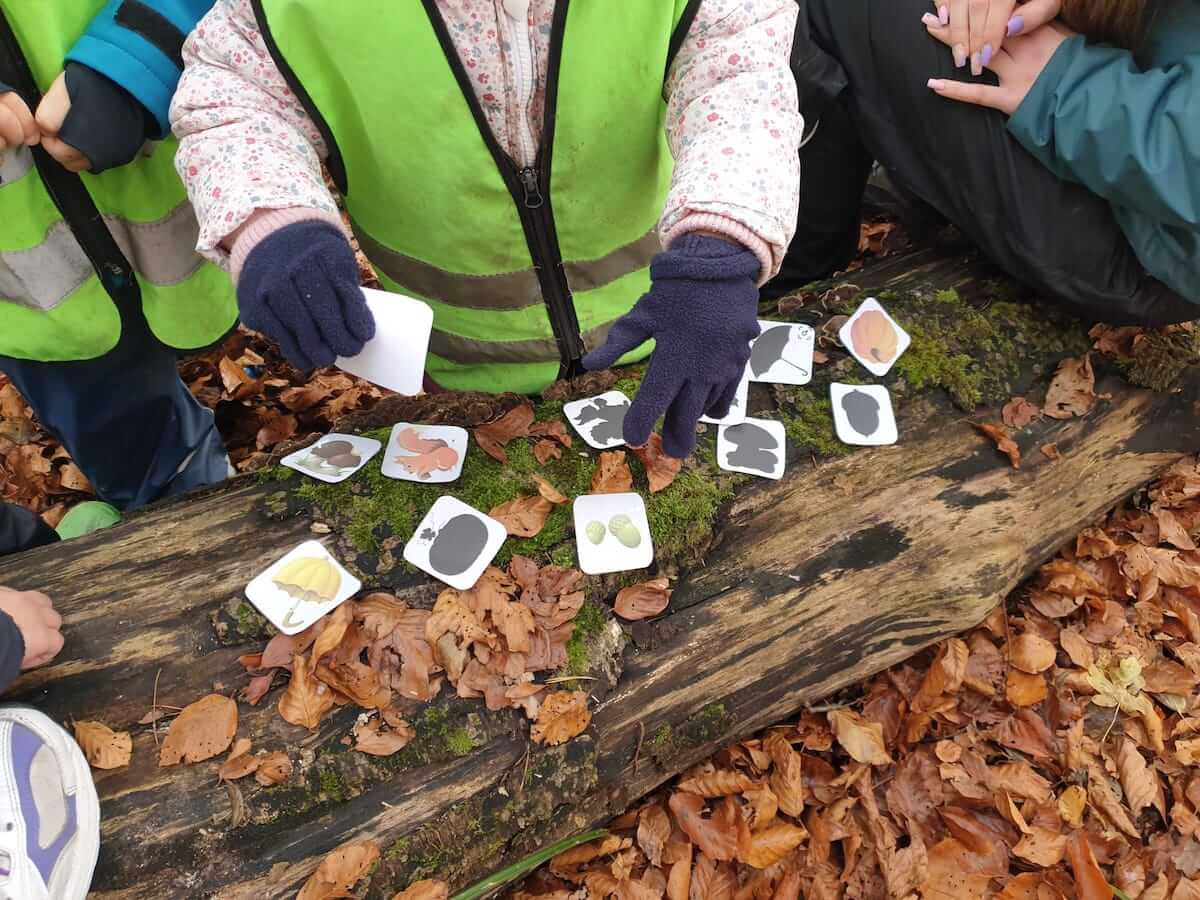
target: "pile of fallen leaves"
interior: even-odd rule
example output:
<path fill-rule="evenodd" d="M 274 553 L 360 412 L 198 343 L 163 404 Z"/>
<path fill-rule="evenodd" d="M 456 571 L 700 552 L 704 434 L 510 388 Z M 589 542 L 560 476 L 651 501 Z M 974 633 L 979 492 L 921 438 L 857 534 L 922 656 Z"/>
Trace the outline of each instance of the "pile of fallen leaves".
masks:
<path fill-rule="evenodd" d="M 1030 900 L 1192 900 L 1200 897 L 1200 602 L 1200 462 L 1190 458 L 1097 527 L 1087 529 L 981 626 L 875 677 L 827 706 L 724 749 L 610 824 L 611 836 L 563 853 L 528 879 L 516 895 L 523 900 L 616 896 L 624 900 L 727 898 L 906 898 Z"/>

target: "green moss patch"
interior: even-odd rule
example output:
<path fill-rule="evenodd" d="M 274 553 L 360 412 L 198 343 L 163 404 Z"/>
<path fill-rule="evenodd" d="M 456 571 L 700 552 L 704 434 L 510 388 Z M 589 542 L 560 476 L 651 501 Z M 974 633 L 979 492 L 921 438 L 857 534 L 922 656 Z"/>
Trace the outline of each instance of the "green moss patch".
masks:
<path fill-rule="evenodd" d="M 1148 332 L 1142 335 L 1134 351 L 1134 358 L 1119 364 L 1126 376 L 1135 385 L 1162 392 L 1170 390 L 1187 369 L 1200 363 L 1200 331 L 1181 330 L 1170 332 Z"/>

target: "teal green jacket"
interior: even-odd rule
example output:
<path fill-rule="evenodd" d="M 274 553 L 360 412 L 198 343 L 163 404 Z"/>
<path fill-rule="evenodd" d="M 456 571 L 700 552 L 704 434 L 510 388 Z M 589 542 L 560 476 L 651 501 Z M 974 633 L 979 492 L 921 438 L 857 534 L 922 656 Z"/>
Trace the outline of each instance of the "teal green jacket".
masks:
<path fill-rule="evenodd" d="M 1063 178 L 1080 183 L 1109 201 L 1120 225 L 1146 270 L 1190 301 L 1200 304 L 1200 0 L 1179 0 L 1158 19 L 1140 66 L 1130 52 L 1088 43 L 1078 36 L 1063 43 L 1009 122 L 1009 131 L 1040 161 Z"/>

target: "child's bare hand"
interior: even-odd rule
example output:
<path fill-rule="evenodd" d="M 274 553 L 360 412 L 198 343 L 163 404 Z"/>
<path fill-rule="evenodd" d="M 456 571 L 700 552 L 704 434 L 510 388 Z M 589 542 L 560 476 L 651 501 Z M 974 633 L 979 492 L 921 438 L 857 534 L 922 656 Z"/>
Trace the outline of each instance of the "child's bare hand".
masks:
<path fill-rule="evenodd" d="M 78 149 L 63 141 L 59 135 L 71 110 L 72 102 L 66 83 L 65 73 L 60 73 L 44 96 L 36 112 L 36 122 L 43 136 L 42 143 L 47 152 L 67 170 L 77 173 L 89 170 L 91 166 L 89 159 Z"/>
<path fill-rule="evenodd" d="M 49 597 L 43 593 L 31 591 L 22 592 L 0 586 L 0 610 L 12 618 L 23 636 L 25 651 L 21 666 L 22 671 L 49 663 L 62 650 L 64 639 L 61 633 L 62 617 L 54 608 Z"/>
<path fill-rule="evenodd" d="M 0 92 L 0 151 L 21 145 L 32 146 L 40 141 L 40 133 L 33 115 L 26 104 L 15 91 Z"/>

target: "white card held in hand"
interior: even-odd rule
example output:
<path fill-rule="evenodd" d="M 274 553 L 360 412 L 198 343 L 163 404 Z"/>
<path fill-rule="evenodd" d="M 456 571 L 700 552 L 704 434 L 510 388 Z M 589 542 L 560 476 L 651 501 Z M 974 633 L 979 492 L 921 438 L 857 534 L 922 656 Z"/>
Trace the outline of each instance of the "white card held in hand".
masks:
<path fill-rule="evenodd" d="M 573 508 L 578 556 L 581 570 L 590 576 L 648 568 L 654 562 L 654 553 L 644 501 L 641 496 L 635 493 L 585 495 L 575 499 Z"/>
<path fill-rule="evenodd" d="M 878 446 L 895 444 L 898 439 L 898 430 L 889 392 L 884 385 L 853 385 L 834 383 L 830 387 L 835 427 L 840 440 L 849 445 Z"/>
<path fill-rule="evenodd" d="M 335 363 L 338 368 L 367 380 L 381 387 L 406 395 L 421 394 L 434 314 L 432 309 L 422 301 L 400 294 L 363 288 L 367 304 L 375 320 L 376 335 L 358 355 L 349 358 L 339 357 Z"/>
<path fill-rule="evenodd" d="M 778 480 L 783 477 L 786 460 L 786 443 L 785 428 L 782 422 L 749 418 L 738 424 L 722 426 L 718 432 L 717 453 L 719 466 L 725 470 Z"/>
<path fill-rule="evenodd" d="M 761 335 L 753 342 L 749 370 L 750 380 L 765 383 L 796 385 L 807 385 L 812 378 L 815 343 L 815 330 L 806 324 L 765 321 L 760 320 Z"/>
<path fill-rule="evenodd" d="M 722 426 L 736 424 L 745 420 L 747 415 L 749 384 L 748 369 L 739 384 L 726 416 L 720 419 L 716 419 L 706 415 L 701 417 L 699 421 L 703 423 Z"/>
<path fill-rule="evenodd" d="M 589 445 L 596 449 L 610 449 L 624 444 L 623 423 L 631 404 L 629 399 L 622 391 L 610 391 L 596 397 L 565 403 L 562 410 L 574 428 Z"/>
<path fill-rule="evenodd" d="M 307 541 L 294 549 L 250 582 L 245 591 L 247 598 L 281 633 L 291 635 L 299 633 L 361 590 L 361 582 L 344 569 L 318 541 Z"/>
<path fill-rule="evenodd" d="M 507 531 L 504 525 L 455 498 L 445 495 L 436 501 L 404 549 L 404 560 L 460 591 L 472 588 L 497 554 L 507 537 Z"/>
<path fill-rule="evenodd" d="M 461 474 L 468 444 L 468 432 L 461 427 L 399 423 L 393 427 L 381 471 L 386 477 L 426 484 L 447 483 L 456 480 Z"/>
<path fill-rule="evenodd" d="M 311 477 L 330 483 L 338 483 L 350 477 L 365 465 L 383 446 L 378 440 L 354 435 L 331 433 L 310 446 L 288 455 L 281 460 L 281 464 Z"/>
<path fill-rule="evenodd" d="M 873 374 L 879 377 L 885 376 L 911 343 L 911 338 L 874 298 L 866 299 L 839 331 L 839 338 L 850 353 Z"/>

